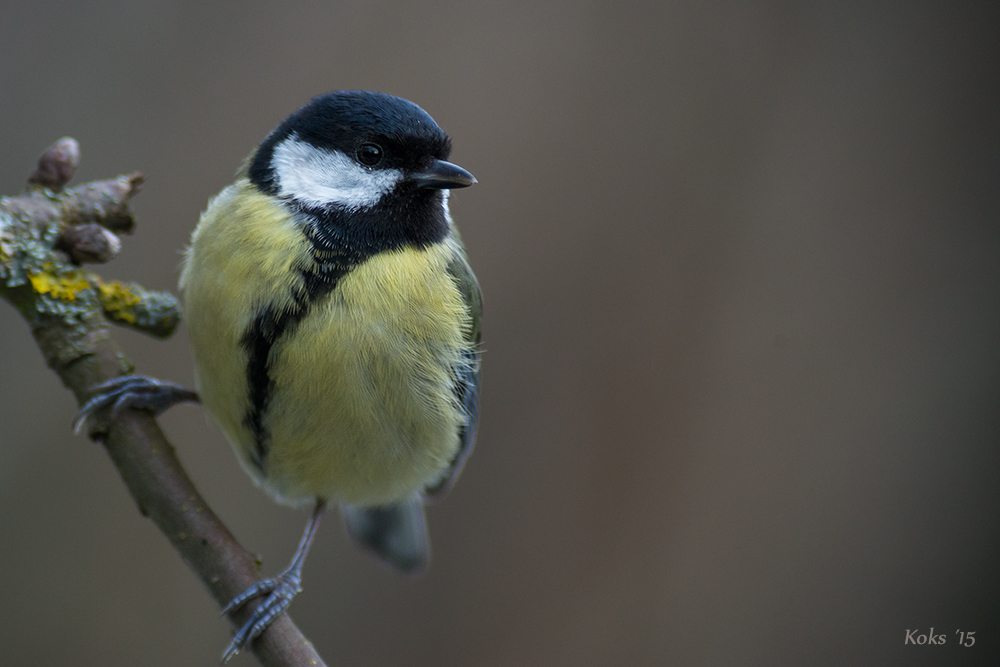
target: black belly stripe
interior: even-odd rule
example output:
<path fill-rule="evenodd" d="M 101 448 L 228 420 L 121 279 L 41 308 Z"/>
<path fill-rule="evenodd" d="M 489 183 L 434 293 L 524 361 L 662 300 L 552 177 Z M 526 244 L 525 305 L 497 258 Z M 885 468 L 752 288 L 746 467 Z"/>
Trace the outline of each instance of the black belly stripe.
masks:
<path fill-rule="evenodd" d="M 263 472 L 265 460 L 269 450 L 269 435 L 263 423 L 269 400 L 274 388 L 274 383 L 269 374 L 269 361 L 270 350 L 279 337 L 287 331 L 292 323 L 301 319 L 305 309 L 296 304 L 296 310 L 278 313 L 270 306 L 262 308 L 246 331 L 241 341 L 247 352 L 247 375 L 250 403 L 250 408 L 244 418 L 244 422 L 254 436 L 255 449 L 251 456 L 252 463 Z"/>
<path fill-rule="evenodd" d="M 270 448 L 270 435 L 266 423 L 267 410 L 276 385 L 270 375 L 271 350 L 280 338 L 291 333 L 315 303 L 332 292 L 341 278 L 354 268 L 376 254 L 410 245 L 423 248 L 442 241 L 451 233 L 444 214 L 439 191 L 419 191 L 420 197 L 412 193 L 404 206 L 394 196 L 372 208 L 356 211 L 311 209 L 288 201 L 288 206 L 309 222 L 302 227 L 312 247 L 312 265 L 302 272 L 303 286 L 292 298 L 294 306 L 281 312 L 269 304 L 262 307 L 244 333 L 241 343 L 247 353 L 247 375 L 250 406 L 243 420 L 255 439 L 255 449 L 251 456 L 252 462 L 263 474 Z"/>
<path fill-rule="evenodd" d="M 251 456 L 252 463 L 263 473 L 270 448 L 270 434 L 265 424 L 265 417 L 276 385 L 270 375 L 271 350 L 280 338 L 293 332 L 297 325 L 308 313 L 311 307 L 335 288 L 338 282 L 352 267 L 332 267 L 327 265 L 303 274 L 305 287 L 301 294 L 294 298 L 294 307 L 280 311 L 269 305 L 262 307 L 240 340 L 247 353 L 247 375 L 250 403 L 250 407 L 244 418 L 244 423 L 254 436 L 255 449 Z"/>

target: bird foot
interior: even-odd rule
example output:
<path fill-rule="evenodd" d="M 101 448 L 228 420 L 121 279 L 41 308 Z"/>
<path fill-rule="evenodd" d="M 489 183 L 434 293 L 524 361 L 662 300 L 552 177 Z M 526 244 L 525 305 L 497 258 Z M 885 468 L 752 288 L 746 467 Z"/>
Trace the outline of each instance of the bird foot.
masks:
<path fill-rule="evenodd" d="M 252 598 L 264 594 L 268 594 L 263 603 L 254 610 L 250 618 L 240 629 L 222 655 L 222 663 L 226 662 L 262 633 L 290 604 L 295 595 L 302 591 L 300 568 L 290 568 L 276 577 L 258 582 L 233 599 L 222 611 L 222 616 L 239 608 Z"/>
<path fill-rule="evenodd" d="M 124 409 L 129 407 L 148 410 L 157 415 L 176 404 L 183 402 L 199 402 L 198 394 L 179 385 L 144 376 L 131 375 L 117 378 L 96 386 L 92 389 L 97 392 L 80 410 L 74 419 L 73 426 L 74 432 L 78 433 L 87 419 L 99 410 L 111 406 L 110 416 L 112 420 Z"/>

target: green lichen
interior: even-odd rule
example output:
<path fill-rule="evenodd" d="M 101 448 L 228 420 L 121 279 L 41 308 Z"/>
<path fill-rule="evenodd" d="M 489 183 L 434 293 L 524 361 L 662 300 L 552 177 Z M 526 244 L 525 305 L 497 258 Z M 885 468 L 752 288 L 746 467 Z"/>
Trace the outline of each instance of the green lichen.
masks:
<path fill-rule="evenodd" d="M 52 248 L 58 238 L 60 230 L 57 225 L 51 225 L 41 230 L 26 222 L 15 218 L 2 210 L 4 200 L 0 198 L 0 277 L 8 287 L 17 287 L 26 284 L 29 280 L 29 275 L 33 273 L 42 273 L 46 264 L 52 263 L 55 259 Z"/>
<path fill-rule="evenodd" d="M 180 310 L 176 299 L 168 293 L 148 291 L 133 283 L 123 283 L 116 281 L 103 282 L 95 276 L 91 278 L 97 288 L 98 296 L 105 314 L 112 321 L 119 324 L 132 327 L 158 337 L 169 336 L 176 328 L 180 320 Z"/>
<path fill-rule="evenodd" d="M 28 271 L 27 277 L 37 298 L 35 308 L 38 313 L 57 317 L 66 321 L 79 319 L 96 306 L 96 298 L 87 276 L 83 271 L 66 265 L 47 262 L 38 270 Z"/>
<path fill-rule="evenodd" d="M 60 235 L 60 227 L 54 224 L 41 229 L 2 210 L 4 201 L 0 201 L 0 280 L 9 288 L 30 287 L 34 297 L 31 320 L 37 322 L 38 318 L 53 317 L 71 325 L 85 320 L 88 313 L 101 310 L 110 321 L 159 337 L 171 336 L 180 321 L 180 310 L 176 299 L 168 293 L 148 291 L 133 283 L 107 282 L 70 264 L 53 248 Z"/>

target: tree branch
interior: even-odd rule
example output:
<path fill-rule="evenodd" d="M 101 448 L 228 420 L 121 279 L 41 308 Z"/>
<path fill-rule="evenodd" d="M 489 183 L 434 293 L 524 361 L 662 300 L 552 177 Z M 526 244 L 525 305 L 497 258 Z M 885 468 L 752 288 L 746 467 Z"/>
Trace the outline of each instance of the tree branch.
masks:
<path fill-rule="evenodd" d="M 139 173 L 64 190 L 79 161 L 78 144 L 71 138 L 62 139 L 43 155 L 22 196 L 0 199 L 0 294 L 23 314 L 48 364 L 82 405 L 89 397 L 89 388 L 133 370 L 111 335 L 109 321 L 162 337 L 169 336 L 180 322 L 177 301 L 169 294 L 148 292 L 133 284 L 107 282 L 82 270 L 80 264 L 109 261 L 121 247 L 116 233 L 130 233 L 135 223 L 128 203 L 144 179 Z M 90 436 L 104 446 L 143 515 L 151 518 L 208 588 L 221 607 L 258 580 L 256 559 L 238 543 L 197 491 L 151 413 L 125 409 L 115 421 L 108 424 L 106 411 L 91 420 Z M 319 665 L 325 664 L 287 615 L 283 614 L 249 647 L 264 666 Z M 235 628 L 242 626 L 257 605 L 253 601 L 230 615 Z"/>

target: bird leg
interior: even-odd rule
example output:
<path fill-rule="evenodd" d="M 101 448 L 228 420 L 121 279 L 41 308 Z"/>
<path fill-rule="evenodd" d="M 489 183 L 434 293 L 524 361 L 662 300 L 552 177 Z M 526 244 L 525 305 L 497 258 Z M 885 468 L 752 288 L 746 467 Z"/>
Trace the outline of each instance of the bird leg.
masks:
<path fill-rule="evenodd" d="M 276 577 L 258 582 L 233 599 L 222 611 L 222 616 L 239 608 L 250 599 L 259 595 L 268 594 L 264 601 L 253 612 L 250 618 L 238 631 L 222 656 L 222 663 L 226 662 L 262 633 L 290 604 L 295 595 L 301 591 L 301 573 L 305 558 L 310 548 L 326 504 L 324 500 L 318 499 L 296 552 L 288 568 Z"/>

